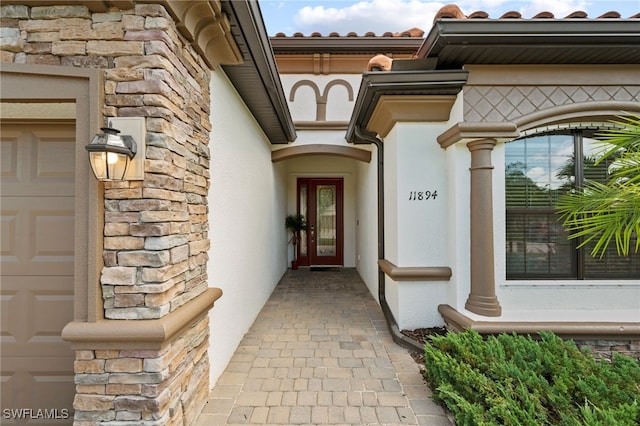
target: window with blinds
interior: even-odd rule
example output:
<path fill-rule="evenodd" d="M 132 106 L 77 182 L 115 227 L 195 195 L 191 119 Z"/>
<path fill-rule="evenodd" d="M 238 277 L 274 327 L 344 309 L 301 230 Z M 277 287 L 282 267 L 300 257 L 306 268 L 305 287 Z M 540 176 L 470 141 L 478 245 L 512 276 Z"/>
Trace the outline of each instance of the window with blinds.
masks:
<path fill-rule="evenodd" d="M 506 273 L 508 279 L 595 279 L 636 278 L 640 276 L 640 255 L 635 253 L 625 257 L 618 255 L 613 245 L 602 258 L 590 256 L 591 246 L 578 247 L 580 240 L 569 239 L 555 211 L 557 200 L 563 194 L 583 184 L 586 179 L 604 182 L 607 178 L 608 163 L 594 165 L 595 141 L 586 137 L 580 129 L 568 134 L 555 134 L 539 135 L 511 141 L 505 145 L 506 235 Z"/>

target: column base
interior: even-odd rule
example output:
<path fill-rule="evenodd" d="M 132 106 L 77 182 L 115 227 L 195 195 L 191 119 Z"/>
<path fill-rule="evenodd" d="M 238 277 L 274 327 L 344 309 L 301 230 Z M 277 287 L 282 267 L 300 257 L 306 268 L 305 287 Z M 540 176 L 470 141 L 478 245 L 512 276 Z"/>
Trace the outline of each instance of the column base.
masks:
<path fill-rule="evenodd" d="M 470 294 L 466 302 L 465 307 L 468 311 L 475 313 L 479 315 L 491 317 L 497 317 L 501 316 L 502 309 L 496 296 L 481 296 Z"/>

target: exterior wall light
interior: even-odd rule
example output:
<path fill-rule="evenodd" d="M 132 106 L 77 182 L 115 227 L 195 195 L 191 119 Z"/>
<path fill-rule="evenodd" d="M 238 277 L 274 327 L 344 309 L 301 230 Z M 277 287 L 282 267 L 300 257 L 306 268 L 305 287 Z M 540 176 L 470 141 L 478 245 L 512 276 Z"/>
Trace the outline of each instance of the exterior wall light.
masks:
<path fill-rule="evenodd" d="M 100 128 L 104 133 L 95 135 L 91 142 L 85 147 L 89 154 L 90 163 L 95 176 L 99 181 L 141 180 L 144 176 L 144 118 L 115 118 L 110 120 L 108 127 Z M 124 132 L 115 128 L 125 128 L 126 134 L 120 134 Z M 133 133 L 141 143 L 137 143 Z"/>
<path fill-rule="evenodd" d="M 130 161 L 135 155 L 137 151 L 136 143 L 130 135 L 119 135 L 120 131 L 109 127 L 104 127 L 100 129 L 105 133 L 95 135 L 90 144 L 85 147 L 89 153 L 89 158 L 92 169 L 97 179 L 103 181 L 119 181 L 124 180 Z"/>

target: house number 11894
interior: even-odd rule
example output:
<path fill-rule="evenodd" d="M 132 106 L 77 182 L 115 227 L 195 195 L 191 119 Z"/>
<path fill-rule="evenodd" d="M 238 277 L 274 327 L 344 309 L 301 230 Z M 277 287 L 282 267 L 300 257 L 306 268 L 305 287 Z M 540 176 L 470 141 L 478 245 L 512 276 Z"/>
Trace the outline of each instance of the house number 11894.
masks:
<path fill-rule="evenodd" d="M 437 190 L 432 190 L 434 191 L 410 191 L 409 200 L 410 201 L 416 201 L 431 200 L 429 199 L 435 200 L 438 194 L 437 195 Z"/>

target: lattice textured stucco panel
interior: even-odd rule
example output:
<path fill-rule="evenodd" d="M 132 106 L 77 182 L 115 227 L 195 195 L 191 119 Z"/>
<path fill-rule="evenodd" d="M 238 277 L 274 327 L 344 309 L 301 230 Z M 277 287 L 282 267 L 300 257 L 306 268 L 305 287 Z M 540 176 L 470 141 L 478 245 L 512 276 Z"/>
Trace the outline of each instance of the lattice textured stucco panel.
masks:
<path fill-rule="evenodd" d="M 464 121 L 469 122 L 497 122 L 510 121 L 531 113 L 557 106 L 594 101 L 611 101 L 640 102 L 640 86 L 501 86 L 468 86 L 464 91 Z"/>

